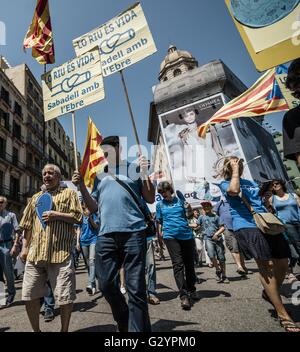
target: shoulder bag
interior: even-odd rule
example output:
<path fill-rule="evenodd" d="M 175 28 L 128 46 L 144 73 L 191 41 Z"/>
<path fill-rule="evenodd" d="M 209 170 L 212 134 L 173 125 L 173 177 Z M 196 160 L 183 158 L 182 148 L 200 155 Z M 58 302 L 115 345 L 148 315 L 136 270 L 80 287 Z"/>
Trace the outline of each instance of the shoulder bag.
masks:
<path fill-rule="evenodd" d="M 281 234 L 286 231 L 286 226 L 280 221 L 278 217 L 273 214 L 268 212 L 262 213 L 257 213 L 250 204 L 243 194 L 242 195 L 242 199 L 244 203 L 252 215 L 255 222 L 260 231 L 264 233 L 265 234 L 272 235 L 276 235 Z"/>

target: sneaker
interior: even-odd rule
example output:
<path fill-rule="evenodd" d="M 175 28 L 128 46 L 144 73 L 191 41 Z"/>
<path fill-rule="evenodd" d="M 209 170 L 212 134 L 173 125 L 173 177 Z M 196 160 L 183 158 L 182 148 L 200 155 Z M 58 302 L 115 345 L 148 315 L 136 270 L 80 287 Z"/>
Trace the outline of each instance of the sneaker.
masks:
<path fill-rule="evenodd" d="M 120 290 L 123 295 L 124 295 L 128 292 L 127 291 L 125 287 L 121 287 Z"/>
<path fill-rule="evenodd" d="M 231 282 L 229 280 L 226 276 L 222 275 L 222 276 L 222 281 L 220 282 L 227 284 Z"/>
<path fill-rule="evenodd" d="M 217 270 L 216 273 L 216 280 L 217 282 L 221 282 L 222 280 L 222 272 Z"/>
<path fill-rule="evenodd" d="M 149 304 L 156 305 L 160 304 L 160 301 L 156 296 L 152 295 L 148 297 L 148 300 Z"/>
<path fill-rule="evenodd" d="M 95 287 L 87 286 L 86 289 L 87 293 L 91 296 L 93 296 L 94 295 L 96 291 Z"/>
<path fill-rule="evenodd" d="M 13 303 L 15 296 L 15 294 L 9 294 L 6 300 L 6 307 L 8 307 Z"/>
<path fill-rule="evenodd" d="M 195 301 L 199 301 L 201 299 L 200 294 L 199 292 L 193 291 L 195 292 L 191 292 L 189 295 L 190 299 L 194 300 Z"/>
<path fill-rule="evenodd" d="M 185 297 L 181 298 L 181 308 L 184 310 L 190 310 L 191 308 L 191 303 L 188 297 Z"/>
<path fill-rule="evenodd" d="M 46 322 L 50 322 L 54 320 L 55 316 L 53 311 L 51 310 L 46 310 L 44 316 L 44 321 Z"/>

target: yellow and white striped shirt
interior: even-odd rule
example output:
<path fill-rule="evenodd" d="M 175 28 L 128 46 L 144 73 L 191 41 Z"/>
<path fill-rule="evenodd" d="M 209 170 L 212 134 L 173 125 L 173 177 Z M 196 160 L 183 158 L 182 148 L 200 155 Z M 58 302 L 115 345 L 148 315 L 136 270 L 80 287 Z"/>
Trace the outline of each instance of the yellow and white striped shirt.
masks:
<path fill-rule="evenodd" d="M 19 227 L 31 233 L 31 238 L 27 260 L 31 262 L 36 262 L 45 261 L 49 263 L 61 263 L 68 259 L 71 254 L 74 242 L 74 225 L 60 220 L 48 222 L 45 231 L 43 228 L 35 210 L 38 197 L 43 193 L 40 192 L 34 195 L 25 209 Z M 82 208 L 76 191 L 66 188 L 58 188 L 55 192 L 48 192 L 52 194 L 53 206 L 51 210 L 72 215 L 74 219 L 74 223 L 78 223 L 82 222 Z"/>

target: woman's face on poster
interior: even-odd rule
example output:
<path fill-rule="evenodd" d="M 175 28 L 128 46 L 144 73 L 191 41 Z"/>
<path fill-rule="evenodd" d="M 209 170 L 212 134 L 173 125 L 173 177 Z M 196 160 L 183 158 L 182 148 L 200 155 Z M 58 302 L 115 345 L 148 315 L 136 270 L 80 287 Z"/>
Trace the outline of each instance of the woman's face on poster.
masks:
<path fill-rule="evenodd" d="M 184 120 L 187 124 L 191 124 L 195 122 L 196 120 L 196 115 L 194 111 L 192 110 L 190 111 L 186 111 L 184 114 Z"/>

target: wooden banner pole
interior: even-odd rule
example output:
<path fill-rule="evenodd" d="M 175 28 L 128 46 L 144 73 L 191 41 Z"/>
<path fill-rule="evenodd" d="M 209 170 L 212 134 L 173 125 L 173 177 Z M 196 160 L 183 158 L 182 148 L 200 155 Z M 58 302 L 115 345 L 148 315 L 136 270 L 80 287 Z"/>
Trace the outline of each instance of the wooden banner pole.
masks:
<path fill-rule="evenodd" d="M 124 89 L 126 100 L 128 106 L 129 112 L 131 119 L 136 140 L 140 156 L 141 154 L 142 156 L 142 152 L 139 138 L 135 121 L 131 104 L 129 96 L 128 91 L 123 73 L 122 69 L 120 72 L 122 84 Z M 150 190 L 150 187 L 149 180 L 147 177 L 146 180 L 148 190 Z"/>
<path fill-rule="evenodd" d="M 72 119 L 73 135 L 74 150 L 75 158 L 75 169 L 78 170 L 78 166 L 77 149 L 77 145 L 76 130 L 75 117 L 75 113 L 73 110 L 72 115 Z"/>

